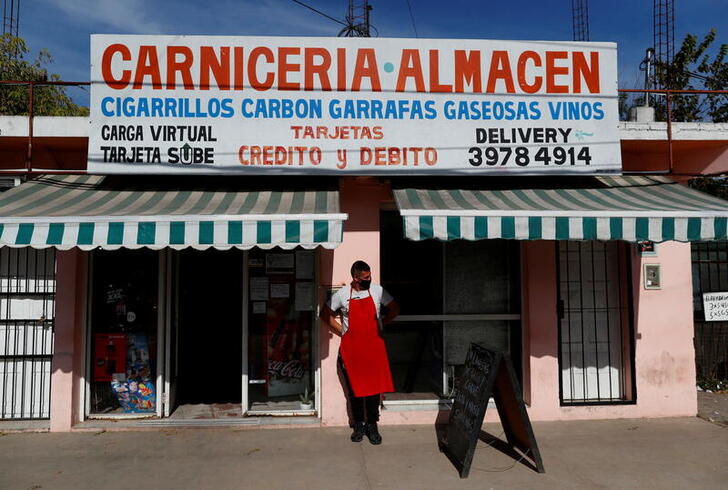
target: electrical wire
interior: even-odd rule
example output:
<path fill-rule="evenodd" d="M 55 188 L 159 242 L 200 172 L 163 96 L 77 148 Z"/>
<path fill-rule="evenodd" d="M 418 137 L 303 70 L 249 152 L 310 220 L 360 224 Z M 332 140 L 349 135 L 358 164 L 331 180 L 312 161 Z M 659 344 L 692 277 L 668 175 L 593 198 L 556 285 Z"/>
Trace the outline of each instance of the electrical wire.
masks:
<path fill-rule="evenodd" d="M 508 471 L 513 468 L 519 463 L 525 460 L 528 454 L 532 452 L 530 448 L 510 465 L 506 466 L 493 468 L 489 469 L 480 468 L 475 466 L 471 466 L 471 469 L 474 469 L 478 471 L 489 473 L 495 473 Z M 506 434 L 503 431 L 499 436 L 495 437 L 490 443 L 483 441 L 485 445 L 490 447 L 494 447 L 493 444 L 499 441 Z"/>
<path fill-rule="evenodd" d="M 406 0 L 413 28 L 415 35 L 416 38 L 418 38 L 418 32 L 416 27 L 415 20 L 413 14 L 410 0 Z"/>
<path fill-rule="evenodd" d="M 342 25 L 347 26 L 347 24 L 325 13 L 298 0 L 291 0 L 295 3 L 321 15 L 333 21 Z"/>

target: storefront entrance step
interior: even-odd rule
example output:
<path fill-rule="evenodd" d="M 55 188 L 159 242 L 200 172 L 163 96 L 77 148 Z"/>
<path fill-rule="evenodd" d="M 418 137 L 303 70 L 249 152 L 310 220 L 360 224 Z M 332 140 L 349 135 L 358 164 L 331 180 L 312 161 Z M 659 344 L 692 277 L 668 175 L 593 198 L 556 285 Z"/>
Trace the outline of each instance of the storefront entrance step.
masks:
<path fill-rule="evenodd" d="M 73 431 L 96 431 L 133 430 L 175 428 L 210 428 L 214 427 L 221 428 L 237 428 L 247 426 L 259 428 L 269 426 L 320 426 L 320 419 L 314 416 L 298 417 L 282 417 L 267 416 L 263 417 L 244 417 L 221 419 L 151 419 L 135 420 L 131 419 L 103 420 L 96 419 L 83 422 L 74 426 Z"/>
<path fill-rule="evenodd" d="M 0 433 L 29 432 L 46 432 L 50 430 L 50 421 L 46 419 L 44 420 L 14 420 L 9 419 L 5 420 L 0 420 Z"/>
<path fill-rule="evenodd" d="M 226 426 L 249 425 L 260 425 L 260 420 L 257 418 L 237 418 L 235 419 L 156 419 L 139 421 L 139 426 L 161 426 L 166 427 L 170 426 L 181 427 L 193 427 L 200 426 L 204 427 L 213 426 Z"/>
<path fill-rule="evenodd" d="M 246 417 L 223 419 L 150 419 L 138 421 L 139 425 L 145 427 L 149 426 L 166 427 L 172 426 L 177 427 L 215 427 L 238 426 L 242 425 L 247 426 L 259 426 L 257 427 L 280 425 L 320 425 L 320 420 L 316 417 L 289 417 L 267 416 L 259 417 Z"/>
<path fill-rule="evenodd" d="M 170 416 L 170 419 L 179 420 L 210 419 L 233 419 L 241 417 L 242 409 L 241 404 L 184 404 L 177 406 Z"/>

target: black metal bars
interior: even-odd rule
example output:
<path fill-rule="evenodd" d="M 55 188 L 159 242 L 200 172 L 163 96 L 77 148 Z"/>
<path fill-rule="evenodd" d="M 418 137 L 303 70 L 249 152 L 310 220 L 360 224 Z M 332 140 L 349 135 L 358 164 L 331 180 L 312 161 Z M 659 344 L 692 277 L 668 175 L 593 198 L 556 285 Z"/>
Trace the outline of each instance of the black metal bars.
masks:
<path fill-rule="evenodd" d="M 622 403 L 631 401 L 629 386 L 633 385 L 626 358 L 630 355 L 631 349 L 626 349 L 625 340 L 630 336 L 624 334 L 629 330 L 629 296 L 622 278 L 629 276 L 622 270 L 625 266 L 624 245 L 617 242 L 578 241 L 563 241 L 558 244 L 559 344 L 560 400 L 563 405 Z"/>
<path fill-rule="evenodd" d="M 2 247 L 0 251 L 0 419 L 47 419 L 50 415 L 50 379 L 53 350 L 53 335 L 56 285 L 55 278 L 55 250 L 51 248 L 42 250 L 27 248 L 14 248 Z"/>
<path fill-rule="evenodd" d="M 713 242 L 695 242 L 691 243 L 692 255 L 693 294 L 696 361 L 697 379 L 712 380 L 728 380 L 728 321 L 705 321 L 703 306 L 703 293 L 728 291 L 728 242 L 722 241 Z"/>

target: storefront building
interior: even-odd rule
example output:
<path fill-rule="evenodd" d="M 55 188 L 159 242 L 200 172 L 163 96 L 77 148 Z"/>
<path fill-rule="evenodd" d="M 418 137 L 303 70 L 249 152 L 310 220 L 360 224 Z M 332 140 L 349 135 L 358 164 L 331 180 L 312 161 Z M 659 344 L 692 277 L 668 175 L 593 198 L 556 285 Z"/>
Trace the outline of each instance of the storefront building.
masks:
<path fill-rule="evenodd" d="M 85 428 L 110 418 L 121 428 L 166 425 L 295 423 L 332 426 L 349 424 L 337 360 L 340 339 L 319 322 L 318 310 L 332 292 L 350 281 L 349 266 L 358 258 L 370 263 L 374 282 L 380 282 L 402 306 L 401 316 L 384 330 L 396 391 L 386 396 L 381 424 L 430 424 L 445 417 L 470 342 L 511 354 L 532 420 L 691 416 L 697 412 L 690 242 L 726 240 L 728 203 L 678 184 L 674 175 L 728 171 L 728 134 L 724 125 L 674 124 L 672 175 L 665 175 L 665 124 L 614 123 L 615 141 L 594 143 L 616 146 L 618 171 L 472 173 L 445 168 L 442 172 L 374 171 L 322 172 L 320 167 L 246 174 L 245 162 L 289 157 L 241 143 L 231 160 L 242 169 L 195 172 L 201 167 L 151 171 L 111 155 L 114 137 L 103 135 L 105 120 L 93 107 L 107 92 L 92 93 L 92 119 L 35 118 L 33 168 L 50 170 L 0 194 L 0 284 L 3 288 L 2 419 L 49 419 L 53 432 Z M 0 157 L 6 170 L 23 167 L 26 117 L 1 117 Z M 92 60 L 103 60 L 110 45 L 117 53 L 106 70 L 123 85 L 127 50 L 102 39 L 93 43 Z M 270 131 L 272 145 L 305 144 L 281 140 L 270 120 L 257 116 L 256 139 Z M 542 155 L 579 162 L 579 146 L 575 151 Z M 334 152 L 323 146 L 305 158 L 330 158 Z M 608 87 L 604 100 L 610 99 L 616 107 L 616 87 Z M 394 153 L 373 151 L 371 158 L 394 159 Z M 88 173 L 53 175 L 65 169 L 87 169 Z M 443 160 L 447 145 L 433 142 Z M 382 124 L 386 136 L 399 126 Z M 612 155 L 595 149 L 591 159 Z M 423 162 L 430 143 L 421 140 Z M 501 155 L 481 154 L 484 163 Z M 584 86 L 595 83 L 584 70 Z M 111 112 L 116 101 L 99 104 Z"/>

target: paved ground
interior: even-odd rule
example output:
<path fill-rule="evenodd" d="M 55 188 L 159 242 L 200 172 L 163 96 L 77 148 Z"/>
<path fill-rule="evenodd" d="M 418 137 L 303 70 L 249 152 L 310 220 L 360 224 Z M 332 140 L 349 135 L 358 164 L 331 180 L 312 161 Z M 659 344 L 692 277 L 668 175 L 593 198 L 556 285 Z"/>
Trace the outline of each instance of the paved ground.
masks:
<path fill-rule="evenodd" d="M 711 422 L 728 427 L 728 393 L 711 393 L 698 391 L 698 416 Z"/>
<path fill-rule="evenodd" d="M 728 429 L 695 418 L 536 423 L 534 427 L 547 473 L 541 474 L 481 441 L 477 447 L 469 479 L 463 481 L 449 462 L 438 450 L 433 426 L 383 427 L 384 445 L 348 442 L 348 429 L 295 428 L 275 429 L 203 429 L 55 434 L 51 433 L 3 434 L 0 438 L 0 489 L 108 489 L 187 488 L 348 489 L 392 488 L 401 489 L 485 488 L 711 488 L 723 488 L 728 475 Z M 502 433 L 499 425 L 486 425 L 486 430 L 496 436 Z"/>

